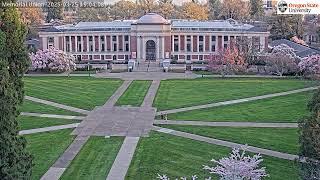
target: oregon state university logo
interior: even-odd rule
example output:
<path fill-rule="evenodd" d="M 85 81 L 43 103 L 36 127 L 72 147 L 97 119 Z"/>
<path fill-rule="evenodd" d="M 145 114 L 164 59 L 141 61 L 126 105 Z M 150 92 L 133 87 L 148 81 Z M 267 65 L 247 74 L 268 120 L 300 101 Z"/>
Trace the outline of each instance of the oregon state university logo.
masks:
<path fill-rule="evenodd" d="M 287 2 L 283 1 L 279 1 L 278 4 L 278 9 L 281 13 L 285 13 L 288 8 L 288 6 Z"/>

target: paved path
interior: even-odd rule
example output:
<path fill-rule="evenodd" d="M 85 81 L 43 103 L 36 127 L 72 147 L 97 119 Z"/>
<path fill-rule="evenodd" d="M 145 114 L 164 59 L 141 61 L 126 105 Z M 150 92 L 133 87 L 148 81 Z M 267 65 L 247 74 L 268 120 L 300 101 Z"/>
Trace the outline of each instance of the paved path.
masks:
<path fill-rule="evenodd" d="M 292 76 L 283 76 L 267 75 L 226 75 L 223 77 L 228 78 L 266 78 L 283 79 L 292 79 Z M 207 77 L 222 78 L 222 75 L 205 75 L 197 74 L 198 79 L 200 77 Z"/>
<path fill-rule="evenodd" d="M 184 132 L 154 126 L 153 130 L 160 132 L 177 136 L 195 140 L 217 145 L 232 148 L 240 148 L 246 145 L 220 140 L 206 137 Z M 292 160 L 292 161 L 297 159 L 300 157 L 299 156 L 291 154 L 284 153 L 266 149 L 254 147 L 252 146 L 246 146 L 247 148 L 246 150 L 250 152 L 257 153 L 282 159 Z"/>
<path fill-rule="evenodd" d="M 87 114 L 91 111 L 81 109 L 61 104 L 45 100 L 44 100 L 37 98 L 29 96 L 25 96 L 25 99 L 35 102 L 48 105 L 62 109 L 69 110 L 67 111 L 77 112 L 83 114 Z"/>
<path fill-rule="evenodd" d="M 80 123 L 74 123 L 72 124 L 63 125 L 57 126 L 53 126 L 42 128 L 32 129 L 19 131 L 19 135 L 24 135 L 37 133 L 44 132 L 55 131 L 57 130 L 68 129 L 77 127 L 79 124 Z"/>
<path fill-rule="evenodd" d="M 266 123 L 246 122 L 214 122 L 194 121 L 184 121 L 176 120 L 178 121 L 170 120 L 156 120 L 155 119 L 154 124 L 173 125 L 185 125 L 200 126 L 219 127 L 245 127 L 272 128 L 296 128 L 298 127 L 298 123 Z"/>
<path fill-rule="evenodd" d="M 175 109 L 157 112 L 157 115 L 167 114 L 171 114 L 181 112 L 196 110 L 200 109 L 204 109 L 208 108 L 221 106 L 235 104 L 252 101 L 270 98 L 275 97 L 283 96 L 297 93 L 315 90 L 319 88 L 320 86 L 316 86 L 318 87 L 312 87 L 300 89 L 284 92 L 277 93 L 259 96 L 246 98 L 234 100 L 227 101 L 214 103 L 210 104 L 194 106 L 190 107 Z"/>
<path fill-rule="evenodd" d="M 67 149 L 59 158 L 49 169 L 42 177 L 41 180 L 58 180 L 66 169 L 70 164 L 71 162 L 80 151 L 89 138 L 89 136 L 77 136 L 70 146 Z"/>
<path fill-rule="evenodd" d="M 132 82 L 132 80 L 127 80 L 123 82 L 123 83 L 117 90 L 108 100 L 103 106 L 106 107 L 113 107 L 124 92 L 125 92 Z"/>
<path fill-rule="evenodd" d="M 187 73 L 174 73 L 154 72 L 134 72 L 114 73 L 110 73 L 106 72 L 108 73 L 99 73 L 95 75 L 95 77 L 100 78 L 119 78 L 125 80 L 157 80 L 176 79 L 193 79 L 197 78 L 197 75 L 196 74 L 185 72 Z"/>
<path fill-rule="evenodd" d="M 86 117 L 84 116 L 77 116 L 63 115 L 49 114 L 33 113 L 23 112 L 19 115 L 25 116 L 38 117 L 53 118 L 62 119 L 79 120 L 82 120 Z"/>
<path fill-rule="evenodd" d="M 160 80 L 154 80 L 151 85 L 147 93 L 141 106 L 144 107 L 152 107 L 153 103 L 155 97 L 157 92 L 160 85 Z"/>
<path fill-rule="evenodd" d="M 106 179 L 107 180 L 124 180 L 134 154 L 136 148 L 139 141 L 139 137 L 126 137 L 115 160 L 111 169 Z"/>

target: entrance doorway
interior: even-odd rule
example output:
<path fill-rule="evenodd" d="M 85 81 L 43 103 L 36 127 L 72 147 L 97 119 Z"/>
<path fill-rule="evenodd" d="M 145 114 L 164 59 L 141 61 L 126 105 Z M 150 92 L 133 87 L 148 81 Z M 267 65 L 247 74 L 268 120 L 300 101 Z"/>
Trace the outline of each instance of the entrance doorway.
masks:
<path fill-rule="evenodd" d="M 152 40 L 150 40 L 146 42 L 146 61 L 156 61 L 156 43 Z"/>

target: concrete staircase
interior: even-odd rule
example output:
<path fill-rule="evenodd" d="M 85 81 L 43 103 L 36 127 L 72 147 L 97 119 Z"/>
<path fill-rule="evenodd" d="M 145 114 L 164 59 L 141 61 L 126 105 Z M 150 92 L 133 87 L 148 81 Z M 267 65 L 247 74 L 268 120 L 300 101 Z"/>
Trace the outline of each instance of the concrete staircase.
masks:
<path fill-rule="evenodd" d="M 139 65 L 137 64 L 133 71 L 136 72 L 162 72 L 162 68 L 160 67 L 159 62 L 145 61 L 144 62 L 140 62 Z"/>

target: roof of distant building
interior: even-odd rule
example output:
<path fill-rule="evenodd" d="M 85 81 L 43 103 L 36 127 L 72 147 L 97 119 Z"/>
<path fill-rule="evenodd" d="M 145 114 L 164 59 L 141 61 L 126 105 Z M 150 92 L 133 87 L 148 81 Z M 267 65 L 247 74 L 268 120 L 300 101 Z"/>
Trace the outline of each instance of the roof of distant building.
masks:
<path fill-rule="evenodd" d="M 168 21 L 160 15 L 159 15 L 155 13 L 147 13 L 147 14 L 141 17 L 136 23 L 139 24 L 168 24 Z"/>
<path fill-rule="evenodd" d="M 303 57 L 307 57 L 311 55 L 320 54 L 320 50 L 314 49 L 307 46 L 301 45 L 299 44 L 286 39 L 282 39 L 278 40 L 275 40 L 270 43 L 270 46 L 273 47 L 283 44 L 285 44 L 294 49 L 295 52 L 297 56 Z"/>

